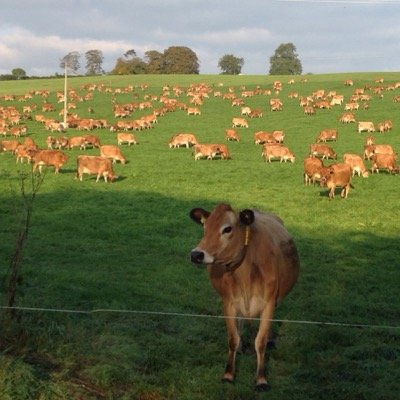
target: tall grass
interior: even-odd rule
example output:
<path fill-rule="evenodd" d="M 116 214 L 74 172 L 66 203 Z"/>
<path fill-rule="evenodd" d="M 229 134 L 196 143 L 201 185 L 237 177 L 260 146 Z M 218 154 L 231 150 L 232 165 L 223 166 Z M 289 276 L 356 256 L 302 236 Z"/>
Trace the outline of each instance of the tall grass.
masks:
<path fill-rule="evenodd" d="M 82 183 L 74 179 L 77 150 L 67 151 L 71 158 L 58 175 L 47 169 L 44 182 L 35 200 L 31 228 L 23 256 L 22 279 L 17 292 L 17 306 L 39 309 L 35 311 L 19 311 L 20 321 L 15 327 L 1 327 L 0 397 L 6 399 L 96 399 L 254 399 L 396 399 L 400 390 L 399 299 L 397 295 L 399 282 L 398 211 L 399 177 L 382 172 L 366 179 L 355 177 L 348 199 L 328 200 L 326 189 L 303 184 L 302 161 L 321 128 L 338 128 L 340 139 L 332 144 L 341 159 L 344 152 L 361 153 L 366 135 L 357 133 L 354 124 L 342 125 L 337 121 L 344 107 L 316 111 L 316 116 L 305 116 L 296 99 L 287 98 L 291 90 L 307 96 L 317 89 L 335 90 L 349 98 L 354 89 L 343 86 L 344 78 L 353 78 L 356 87 L 375 86 L 375 77 L 385 76 L 384 85 L 400 80 L 400 74 L 309 75 L 307 83 L 286 84 L 288 77 L 278 77 L 284 84 L 279 97 L 284 101 L 284 110 L 269 112 L 269 96 L 259 95 L 245 100 L 247 105 L 264 109 L 264 118 L 249 120 L 250 129 L 240 129 L 241 143 L 228 143 L 233 160 L 194 161 L 190 149 L 169 149 L 167 143 L 173 134 L 184 131 L 195 133 L 201 142 L 225 142 L 224 133 L 240 110 L 228 101 L 211 96 L 203 103 L 201 116 L 187 116 L 183 110 L 167 113 L 153 129 L 135 133 L 140 145 L 121 148 L 129 163 L 114 166 L 120 179 L 112 184 L 97 183 L 87 176 Z M 279 214 L 298 245 L 302 271 L 295 289 L 278 308 L 273 329 L 278 335 L 277 348 L 268 351 L 267 370 L 272 389 L 268 394 L 254 394 L 255 355 L 252 346 L 257 323 L 245 324 L 243 352 L 239 357 L 236 385 L 232 386 L 220 383 L 227 352 L 226 335 L 221 313 L 221 302 L 209 284 L 205 272 L 189 265 L 188 254 L 202 236 L 197 226 L 189 221 L 188 213 L 195 205 L 210 209 L 223 200 L 238 208 L 254 207 Z M 272 76 L 106 76 L 95 78 L 72 78 L 68 83 L 79 92 L 83 83 L 94 82 L 115 88 L 133 84 L 135 92 L 116 96 L 117 102 L 140 101 L 148 94 L 161 95 L 163 85 L 180 85 L 183 89 L 195 82 L 204 82 L 225 93 L 231 85 L 240 96 L 241 86 L 271 88 Z M 15 206 L 19 204 L 17 171 L 30 172 L 28 164 L 16 165 L 13 155 L 4 152 L 0 156 L 0 217 L 1 278 L 5 277 L 13 249 L 17 224 Z M 398 91 L 383 91 L 383 98 L 374 95 L 367 110 L 358 110 L 357 119 L 378 122 L 391 118 L 395 129 L 385 135 L 375 134 L 377 141 L 400 148 L 400 125 L 399 106 L 391 100 Z M 261 148 L 252 142 L 256 130 L 284 129 L 286 145 L 296 154 L 296 163 L 263 162 Z M 88 107 L 94 108 L 94 117 L 114 121 L 111 105 L 112 94 L 95 91 L 93 101 L 77 103 L 77 114 L 89 118 Z M 48 101 L 55 102 L 55 90 L 62 90 L 63 80 L 51 80 L 2 83 L 0 95 L 47 88 L 52 92 Z M 43 148 L 48 134 L 37 122 L 27 121 L 29 135 Z M 103 143 L 116 143 L 115 134 L 103 129 L 95 131 Z M 73 313 L 60 310 L 111 310 L 91 313 Z M 0 102 L 4 106 L 13 104 L 21 110 L 24 102 Z M 36 97 L 27 102 L 41 105 L 43 99 Z M 298 321 L 336 323 L 329 325 L 296 322 Z M 150 112 L 136 111 L 132 119 Z M 148 83 L 150 88 L 142 92 L 141 83 Z M 70 128 L 68 136 L 81 134 Z"/>

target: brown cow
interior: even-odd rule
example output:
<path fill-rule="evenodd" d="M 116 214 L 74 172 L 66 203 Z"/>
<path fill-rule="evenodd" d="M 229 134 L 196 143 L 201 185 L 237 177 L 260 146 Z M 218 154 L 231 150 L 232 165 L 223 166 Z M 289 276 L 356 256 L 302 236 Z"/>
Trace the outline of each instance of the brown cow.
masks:
<path fill-rule="evenodd" d="M 130 146 L 132 144 L 136 145 L 138 143 L 135 136 L 133 134 L 129 133 L 128 133 L 121 132 L 117 133 L 117 139 L 118 145 L 122 145 L 122 144 L 126 143 Z"/>
<path fill-rule="evenodd" d="M 96 181 L 97 183 L 102 176 L 105 182 L 111 182 L 118 178 L 114 174 L 112 167 L 111 159 L 103 157 L 95 156 L 79 155 L 77 158 L 77 171 L 76 176 L 81 182 L 83 179 L 83 174 L 97 174 Z"/>
<path fill-rule="evenodd" d="M 32 149 L 32 148 L 24 144 L 19 144 L 16 148 L 14 153 L 16 157 L 16 163 L 20 162 L 23 163 L 24 161 L 25 158 L 29 164 L 29 161 L 30 163 L 32 153 L 28 150 Z"/>
<path fill-rule="evenodd" d="M 289 159 L 293 164 L 295 161 L 295 156 L 287 147 L 280 144 L 265 144 L 263 147 L 262 156 L 264 160 L 270 162 L 274 159 L 279 159 L 281 163 L 284 162 L 286 163 Z"/>
<path fill-rule="evenodd" d="M 221 159 L 226 160 L 230 160 L 231 158 L 229 150 L 226 144 L 216 144 L 214 145 L 215 147 L 217 152 L 216 155 L 219 155 Z"/>
<path fill-rule="evenodd" d="M 361 175 L 365 178 L 369 176 L 368 170 L 367 172 L 363 159 L 362 158 L 362 157 L 356 154 L 349 153 L 345 153 L 343 156 L 344 163 L 348 164 L 351 167 L 352 171 L 352 176 L 354 176 L 357 172 L 358 176 L 362 176 Z"/>
<path fill-rule="evenodd" d="M 315 182 L 320 180 L 323 176 L 325 167 L 322 160 L 318 158 L 312 157 L 308 157 L 303 160 L 304 171 L 304 182 L 307 186 L 308 185 L 312 182 L 315 186 Z"/>
<path fill-rule="evenodd" d="M 310 157 L 322 157 L 322 159 L 327 159 L 332 158 L 330 159 L 335 159 L 338 157 L 337 156 L 334 150 L 329 146 L 325 144 L 311 144 L 310 147 Z"/>
<path fill-rule="evenodd" d="M 206 265 L 211 283 L 222 298 L 229 345 L 228 359 L 223 380 L 229 382 L 234 382 L 236 353 L 240 344 L 240 336 L 236 318 L 260 318 L 259 328 L 255 341 L 255 347 L 257 358 L 256 386 L 259 391 L 269 389 L 265 373 L 265 351 L 276 306 L 291 290 L 296 282 L 299 274 L 299 259 L 295 243 L 277 215 L 248 209 L 236 213 L 228 204 L 219 204 L 211 213 L 201 208 L 191 209 L 190 216 L 193 220 L 204 227 L 204 235 L 200 242 L 190 253 L 192 263 L 199 265 Z"/>
<path fill-rule="evenodd" d="M 0 151 L 5 151 L 3 152 L 9 151 L 13 153 L 14 154 L 17 147 L 20 143 L 16 140 L 2 140 L 4 141 L 0 141 Z"/>
<path fill-rule="evenodd" d="M 358 124 L 358 133 L 365 132 L 363 131 L 371 132 L 375 132 L 375 127 L 373 123 L 374 122 L 366 121 L 359 121 Z"/>
<path fill-rule="evenodd" d="M 316 140 L 317 143 L 331 141 L 336 141 L 337 139 L 338 134 L 336 129 L 327 129 L 320 131 L 320 132 Z"/>
<path fill-rule="evenodd" d="M 68 148 L 71 149 L 78 147 L 82 150 L 85 150 L 86 148 L 86 140 L 84 136 L 72 136 L 74 137 L 70 137 L 68 141 Z"/>
<path fill-rule="evenodd" d="M 191 133 L 178 133 L 171 138 L 169 144 L 169 148 L 175 148 L 179 147 L 184 146 L 187 148 L 194 145 L 199 144 L 195 135 Z"/>
<path fill-rule="evenodd" d="M 198 144 L 193 147 L 194 156 L 195 160 L 198 160 L 202 158 L 207 158 L 205 159 L 211 160 L 219 154 L 219 150 L 218 145 L 214 144 Z"/>
<path fill-rule="evenodd" d="M 235 129 L 226 129 L 225 132 L 225 136 L 226 140 L 231 141 L 235 141 L 239 142 L 241 139 L 239 135 Z"/>
<path fill-rule="evenodd" d="M 345 123 L 355 123 L 356 121 L 355 117 L 353 113 L 346 112 L 345 114 L 344 112 L 340 118 L 340 122 Z"/>
<path fill-rule="evenodd" d="M 276 130 L 272 132 L 273 137 L 275 138 L 278 143 L 283 143 L 285 135 L 283 131 L 281 130 Z"/>
<path fill-rule="evenodd" d="M 85 144 L 86 146 L 90 146 L 94 148 L 99 148 L 100 146 L 100 140 L 97 136 L 93 135 L 90 135 L 88 134 L 83 136 L 85 140 Z"/>
<path fill-rule="evenodd" d="M 259 131 L 254 134 L 254 143 L 258 145 L 258 144 L 273 143 L 278 143 L 278 141 L 274 135 L 273 134 L 273 133 L 263 131 Z"/>
<path fill-rule="evenodd" d="M 374 172 L 379 173 L 380 168 L 381 169 L 386 169 L 391 174 L 399 171 L 399 168 L 396 163 L 397 159 L 397 157 L 393 154 L 379 154 L 379 153 L 373 155 L 372 160 L 371 172 L 374 173 Z"/>
<path fill-rule="evenodd" d="M 187 115 L 201 115 L 201 111 L 196 107 L 191 107 L 187 108 Z"/>
<path fill-rule="evenodd" d="M 121 151 L 117 146 L 113 145 L 103 145 L 101 146 L 100 147 L 100 155 L 103 157 L 109 158 L 113 160 L 113 163 L 117 163 L 115 162 L 120 161 L 121 165 L 126 163 L 126 159 L 123 155 Z"/>
<path fill-rule="evenodd" d="M 248 122 L 243 118 L 233 118 L 232 121 L 232 126 L 233 128 L 237 127 L 241 127 L 248 128 Z"/>
<path fill-rule="evenodd" d="M 320 181 L 320 186 L 327 186 L 329 190 L 329 199 L 334 199 L 336 187 L 342 187 L 341 194 L 341 198 L 347 198 L 351 186 L 351 177 L 352 175 L 351 168 L 348 164 L 342 163 L 337 163 L 329 166 Z"/>
<path fill-rule="evenodd" d="M 47 149 L 45 150 L 31 150 L 31 159 L 33 163 L 33 171 L 34 173 L 38 167 L 40 173 L 42 173 L 42 168 L 45 164 L 45 166 L 55 166 L 55 174 L 59 173 L 60 168 L 67 162 L 68 156 L 59 150 L 51 150 Z"/>
<path fill-rule="evenodd" d="M 395 153 L 392 146 L 387 144 L 380 144 L 378 145 L 364 145 L 364 159 L 371 159 L 374 154 L 395 154 Z"/>

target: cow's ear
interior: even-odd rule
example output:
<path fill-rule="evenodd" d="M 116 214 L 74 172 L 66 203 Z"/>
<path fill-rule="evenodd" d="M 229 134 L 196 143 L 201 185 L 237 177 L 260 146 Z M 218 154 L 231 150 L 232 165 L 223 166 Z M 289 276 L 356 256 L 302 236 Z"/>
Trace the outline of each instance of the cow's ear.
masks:
<path fill-rule="evenodd" d="M 203 225 L 206 220 L 210 214 L 211 213 L 201 208 L 195 208 L 191 210 L 189 215 L 192 220 L 197 223 Z"/>
<path fill-rule="evenodd" d="M 240 220 L 244 225 L 251 225 L 254 221 L 255 217 L 254 216 L 254 211 L 249 209 L 244 209 L 246 210 L 242 210 L 239 214 Z"/>

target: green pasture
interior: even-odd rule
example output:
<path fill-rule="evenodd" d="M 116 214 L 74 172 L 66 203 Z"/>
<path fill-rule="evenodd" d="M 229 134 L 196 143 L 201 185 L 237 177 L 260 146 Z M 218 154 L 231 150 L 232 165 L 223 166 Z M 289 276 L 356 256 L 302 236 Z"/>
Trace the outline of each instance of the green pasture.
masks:
<path fill-rule="evenodd" d="M 98 83 L 115 90 L 132 84 L 135 91 L 123 94 L 95 91 L 93 100 L 77 103 L 76 111 L 81 117 L 104 118 L 113 124 L 112 99 L 119 103 L 142 101 L 148 95 L 161 95 L 163 86 L 178 85 L 185 90 L 193 83 L 204 82 L 225 94 L 231 86 L 239 98 L 243 89 L 271 89 L 275 78 L 283 82 L 281 94 L 261 95 L 243 99 L 248 106 L 265 110 L 262 119 L 249 119 L 249 129 L 238 129 L 242 141 L 228 143 L 232 160 L 195 161 L 190 148 L 169 149 L 168 141 L 175 132 L 193 132 L 202 143 L 226 143 L 224 136 L 233 116 L 240 116 L 240 107 L 232 107 L 230 101 L 212 95 L 203 102 L 201 116 L 189 116 L 182 110 L 166 113 L 152 129 L 135 132 L 139 145 L 120 147 L 128 162 L 114 166 L 119 179 L 110 185 L 85 176 L 83 183 L 75 179 L 77 150 L 65 150 L 70 159 L 58 175 L 49 167 L 33 204 L 32 222 L 23 252 L 16 305 L 21 307 L 13 324 L 1 318 L 0 335 L 0 400 L 96 399 L 185 400 L 256 399 L 397 400 L 400 392 L 400 315 L 399 176 L 382 172 L 366 178 L 354 177 L 348 199 L 328 199 L 326 188 L 303 184 L 303 161 L 321 129 L 337 128 L 339 141 L 330 143 L 341 161 L 345 152 L 362 154 L 366 134 L 358 134 L 355 124 L 342 125 L 339 121 L 344 106 L 335 106 L 330 110 L 317 110 L 315 116 L 305 116 L 298 100 L 287 97 L 293 91 L 304 97 L 319 89 L 333 90 L 349 99 L 355 88 L 368 87 L 369 109 L 356 111 L 356 119 L 377 123 L 391 118 L 394 130 L 384 134 L 375 133 L 376 142 L 400 148 L 400 104 L 392 102 L 400 89 L 374 94 L 372 88 L 400 82 L 400 73 L 354 73 L 330 75 L 309 75 L 305 84 L 297 76 L 293 85 L 288 84 L 289 77 L 197 75 L 173 76 L 112 76 L 69 78 L 69 88 L 83 94 L 84 83 Z M 276 348 L 267 351 L 267 373 L 271 389 L 267 394 L 254 392 L 256 359 L 253 344 L 257 326 L 256 321 L 246 323 L 243 332 L 243 351 L 238 357 L 235 385 L 221 383 L 227 355 L 227 340 L 220 299 L 209 284 L 206 271 L 190 264 L 188 254 L 201 238 L 202 232 L 187 216 L 193 207 L 211 209 L 220 202 L 230 203 L 235 209 L 254 208 L 275 212 L 281 217 L 297 243 L 301 262 L 300 278 L 293 291 L 277 309 L 273 329 L 277 336 Z M 10 262 L 26 208 L 20 193 L 22 175 L 29 195 L 31 166 L 17 163 L 11 153 L 0 153 L 0 278 L 3 301 Z M 48 101 L 56 104 L 56 91 L 63 90 L 63 78 L 0 83 L 0 107 L 15 106 L 22 111 L 22 106 L 36 103 L 38 115 L 44 99 L 36 95 L 22 103 L 18 97 L 31 90 L 50 89 Z M 295 163 L 264 162 L 252 136 L 259 130 L 285 130 L 285 143 L 296 155 Z M 43 148 L 48 133 L 40 123 L 27 119 L 28 134 Z M 116 144 L 116 134 L 106 129 L 92 131 L 105 144 Z M 270 112 L 269 98 L 278 96 L 284 104 L 281 112 Z M 153 110 L 135 111 L 130 118 L 135 119 Z M 16 101 L 3 101 L 4 94 L 17 94 Z M 57 104 L 57 112 L 45 114 L 56 119 L 63 104 Z M 67 136 L 81 135 L 76 129 L 68 129 Z M 353 79 L 354 87 L 346 87 L 343 80 Z M 188 104 L 190 99 L 184 94 L 177 99 Z M 98 154 L 98 149 L 87 149 L 86 154 Z M 153 108 L 161 108 L 161 103 L 153 100 Z M 383 84 L 374 83 L 376 78 L 383 76 Z M 144 82 L 150 86 L 144 91 L 140 87 Z"/>

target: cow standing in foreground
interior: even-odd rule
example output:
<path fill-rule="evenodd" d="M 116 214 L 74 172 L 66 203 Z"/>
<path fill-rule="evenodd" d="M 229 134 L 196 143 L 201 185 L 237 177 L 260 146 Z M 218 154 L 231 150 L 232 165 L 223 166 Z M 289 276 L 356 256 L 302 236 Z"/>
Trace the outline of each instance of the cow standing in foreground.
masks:
<path fill-rule="evenodd" d="M 259 391 L 268 389 L 264 361 L 266 347 L 276 305 L 289 293 L 297 280 L 299 272 L 299 258 L 294 241 L 285 228 L 281 219 L 273 214 L 247 209 L 237 213 L 227 204 L 220 204 L 211 212 L 199 208 L 191 209 L 190 216 L 193 220 L 204 227 L 204 235 L 200 242 L 191 252 L 190 256 L 193 263 L 207 266 L 209 278 L 213 286 L 222 298 L 229 345 L 228 359 L 223 381 L 233 382 L 235 375 L 235 357 L 240 344 L 240 337 L 236 319 L 260 317 L 260 325 L 255 341 L 255 348 L 257 355 L 256 387 Z"/>

